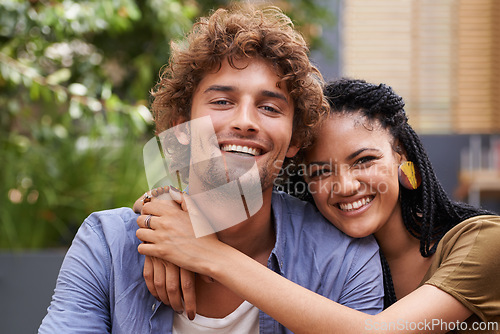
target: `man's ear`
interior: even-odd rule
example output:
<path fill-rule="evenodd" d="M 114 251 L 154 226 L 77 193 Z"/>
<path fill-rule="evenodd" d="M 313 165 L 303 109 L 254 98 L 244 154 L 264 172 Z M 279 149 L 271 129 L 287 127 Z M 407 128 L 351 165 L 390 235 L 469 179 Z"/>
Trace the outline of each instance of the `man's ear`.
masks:
<path fill-rule="evenodd" d="M 180 119 L 174 123 L 174 133 L 176 137 L 180 144 L 185 145 L 189 145 L 190 142 L 189 123 L 181 119 Z"/>
<path fill-rule="evenodd" d="M 294 157 L 297 153 L 299 151 L 300 147 L 294 144 L 290 144 L 290 145 L 286 153 L 286 157 L 289 158 L 290 158 Z"/>

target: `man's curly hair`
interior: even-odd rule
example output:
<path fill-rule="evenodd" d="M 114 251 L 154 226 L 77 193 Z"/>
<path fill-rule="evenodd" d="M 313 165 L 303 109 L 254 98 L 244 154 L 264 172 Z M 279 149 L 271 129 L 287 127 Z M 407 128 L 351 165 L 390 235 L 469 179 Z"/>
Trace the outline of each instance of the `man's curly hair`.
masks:
<path fill-rule="evenodd" d="M 245 58 L 262 58 L 272 64 L 281 80 L 280 83 L 285 85 L 294 103 L 294 114 L 292 143 L 301 147 L 307 147 L 312 141 L 312 130 L 320 121 L 330 107 L 322 92 L 324 81 L 319 71 L 309 60 L 309 50 L 304 39 L 294 28 L 292 21 L 280 9 L 273 7 L 261 9 L 249 5 L 241 6 L 230 9 L 218 9 L 208 17 L 203 17 L 196 23 L 184 41 L 172 44 L 172 52 L 169 64 L 163 69 L 159 82 L 151 92 L 153 99 L 151 107 L 155 122 L 157 134 L 181 122 L 189 121 L 194 92 L 206 73 L 217 71 L 225 59 L 235 69 L 234 60 Z"/>

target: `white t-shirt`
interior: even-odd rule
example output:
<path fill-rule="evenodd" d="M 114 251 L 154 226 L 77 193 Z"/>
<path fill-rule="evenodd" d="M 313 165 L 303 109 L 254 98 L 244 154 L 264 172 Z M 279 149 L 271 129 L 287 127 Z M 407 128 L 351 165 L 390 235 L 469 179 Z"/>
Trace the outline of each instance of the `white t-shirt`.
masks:
<path fill-rule="evenodd" d="M 196 314 L 195 319 L 191 321 L 188 318 L 185 312 L 181 314 L 174 313 L 173 330 L 173 334 L 191 334 L 214 333 L 229 334 L 238 333 L 259 334 L 259 309 L 245 300 L 235 311 L 223 318 L 209 318 Z"/>

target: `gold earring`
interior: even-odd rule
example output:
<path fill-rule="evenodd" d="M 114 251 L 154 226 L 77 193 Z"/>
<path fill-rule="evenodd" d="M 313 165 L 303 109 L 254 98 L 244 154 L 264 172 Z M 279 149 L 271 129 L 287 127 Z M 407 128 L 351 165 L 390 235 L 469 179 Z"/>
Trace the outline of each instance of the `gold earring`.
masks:
<path fill-rule="evenodd" d="M 415 190 L 420 186 L 421 182 L 421 177 L 419 171 L 415 167 L 414 163 L 410 161 L 405 161 L 399 165 L 398 170 L 398 178 L 401 185 L 405 188 L 411 190 Z"/>

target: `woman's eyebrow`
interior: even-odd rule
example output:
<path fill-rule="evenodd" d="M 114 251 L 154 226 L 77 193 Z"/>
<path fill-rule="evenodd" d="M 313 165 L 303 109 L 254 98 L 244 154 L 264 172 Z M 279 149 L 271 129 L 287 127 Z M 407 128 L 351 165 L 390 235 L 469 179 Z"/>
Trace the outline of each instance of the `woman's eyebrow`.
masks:
<path fill-rule="evenodd" d="M 380 150 L 376 148 L 362 148 L 358 150 L 347 156 L 347 160 L 351 160 L 353 159 L 360 154 L 366 151 L 371 151 L 380 152 Z"/>
<path fill-rule="evenodd" d="M 353 159 L 362 153 L 366 151 L 373 151 L 377 153 L 381 153 L 380 149 L 374 148 L 362 148 L 347 156 L 347 160 L 351 160 Z M 332 158 L 328 161 L 321 160 L 317 161 L 312 161 L 306 164 L 307 168 L 308 167 L 315 165 L 319 166 L 332 165 Z"/>

